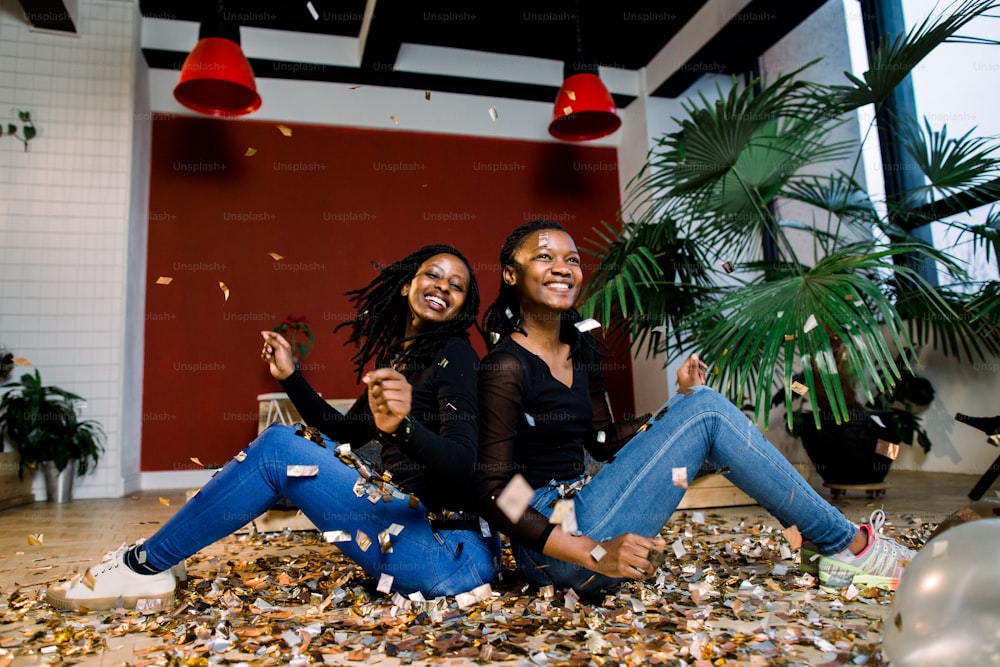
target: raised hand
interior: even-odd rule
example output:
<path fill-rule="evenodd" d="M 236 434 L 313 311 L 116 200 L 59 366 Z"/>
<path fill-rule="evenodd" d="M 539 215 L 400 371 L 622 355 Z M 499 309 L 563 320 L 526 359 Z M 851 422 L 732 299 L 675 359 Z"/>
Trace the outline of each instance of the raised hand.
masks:
<path fill-rule="evenodd" d="M 362 379 L 368 386 L 369 405 L 375 419 L 375 424 L 378 429 L 386 433 L 394 433 L 405 418 L 410 414 L 411 408 L 412 387 L 402 374 L 389 368 L 380 368 L 365 374 Z"/>
<path fill-rule="evenodd" d="M 690 387 L 705 384 L 707 366 L 694 352 L 682 365 L 677 372 L 678 391 L 683 394 L 687 395 L 691 393 Z"/>
<path fill-rule="evenodd" d="M 295 365 L 292 356 L 290 344 L 283 336 L 273 331 L 261 331 L 264 342 L 261 354 L 261 359 L 268 363 L 271 374 L 276 380 L 283 380 L 290 376 L 295 370 Z"/>

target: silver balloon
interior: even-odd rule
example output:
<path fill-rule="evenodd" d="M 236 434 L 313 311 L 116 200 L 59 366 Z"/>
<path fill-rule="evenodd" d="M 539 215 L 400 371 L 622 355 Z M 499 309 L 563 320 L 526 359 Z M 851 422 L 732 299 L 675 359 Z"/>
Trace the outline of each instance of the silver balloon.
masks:
<path fill-rule="evenodd" d="M 1000 666 L 1000 521 L 1000 517 L 969 521 L 946 530 L 925 545 L 904 571 L 883 628 L 884 650 L 893 667 L 977 667 Z"/>

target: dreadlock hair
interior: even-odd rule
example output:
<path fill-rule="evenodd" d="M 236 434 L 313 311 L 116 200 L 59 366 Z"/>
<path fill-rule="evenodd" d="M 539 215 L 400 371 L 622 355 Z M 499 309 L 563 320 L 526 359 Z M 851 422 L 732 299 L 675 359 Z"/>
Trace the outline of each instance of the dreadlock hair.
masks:
<path fill-rule="evenodd" d="M 501 280 L 497 297 L 487 308 L 482 319 L 481 332 L 485 339 L 487 349 L 491 349 L 502 339 L 520 329 L 521 310 L 515 288 Z M 541 219 L 536 219 L 521 225 L 508 234 L 501 247 L 499 259 L 502 271 L 506 266 L 516 266 L 515 255 L 527 237 L 539 231 L 551 230 L 569 233 L 559 222 Z M 581 335 L 574 325 L 582 320 L 581 316 L 574 307 L 560 314 L 560 338 L 571 345 L 572 354 L 577 353 L 581 344 L 596 350 L 600 345 L 593 335 Z"/>
<path fill-rule="evenodd" d="M 378 276 L 365 287 L 345 292 L 357 310 L 351 319 L 336 325 L 335 332 L 346 325 L 352 328 L 347 343 L 360 342 L 360 348 L 352 358 L 359 382 L 368 363 L 374 359 L 377 367 L 392 366 L 400 370 L 417 371 L 426 367 L 450 337 L 469 338 L 468 328 L 475 323 L 480 303 L 478 285 L 469 261 L 454 247 L 442 244 L 426 245 L 406 257 L 382 268 Z M 411 315 L 407 298 L 401 295 L 402 288 L 414 278 L 421 265 L 430 258 L 439 254 L 450 254 L 462 260 L 469 272 L 469 280 L 463 305 L 455 317 L 408 338 L 404 338 L 407 323 Z"/>

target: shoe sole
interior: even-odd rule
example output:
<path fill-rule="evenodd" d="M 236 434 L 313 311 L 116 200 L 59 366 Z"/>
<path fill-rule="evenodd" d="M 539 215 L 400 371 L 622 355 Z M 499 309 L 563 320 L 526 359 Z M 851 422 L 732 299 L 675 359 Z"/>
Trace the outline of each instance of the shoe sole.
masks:
<path fill-rule="evenodd" d="M 94 598 L 82 600 L 64 598 L 50 590 L 46 596 L 46 601 L 56 609 L 71 611 L 102 611 L 121 608 L 153 613 L 171 608 L 175 601 L 175 592 L 171 591 L 167 593 L 158 595 L 136 596 L 108 598 Z"/>
<path fill-rule="evenodd" d="M 878 576 L 862 573 L 855 573 L 833 574 L 820 570 L 819 575 L 820 588 L 826 592 L 835 593 L 853 584 L 858 589 L 875 588 L 893 592 L 897 590 L 900 579 L 890 577 Z"/>

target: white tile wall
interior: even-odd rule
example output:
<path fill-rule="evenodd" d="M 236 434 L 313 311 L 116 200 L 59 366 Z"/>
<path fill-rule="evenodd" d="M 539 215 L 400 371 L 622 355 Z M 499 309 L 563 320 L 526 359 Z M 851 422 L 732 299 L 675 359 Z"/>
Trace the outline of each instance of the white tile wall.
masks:
<path fill-rule="evenodd" d="M 100 422 L 108 434 L 107 451 L 96 473 L 79 479 L 75 497 L 113 497 L 123 493 L 122 457 L 124 312 L 132 155 L 133 115 L 138 22 L 136 2 L 89 0 L 79 8 L 79 35 L 67 36 L 31 30 L 16 0 L 0 0 L 0 123 L 16 121 L 15 109 L 29 110 L 39 132 L 26 153 L 20 143 L 6 135 L 0 139 L 0 343 L 31 362 L 46 383 L 56 385 L 87 398 L 83 414 Z M 45 497 L 40 478 L 35 481 L 36 498 Z"/>

